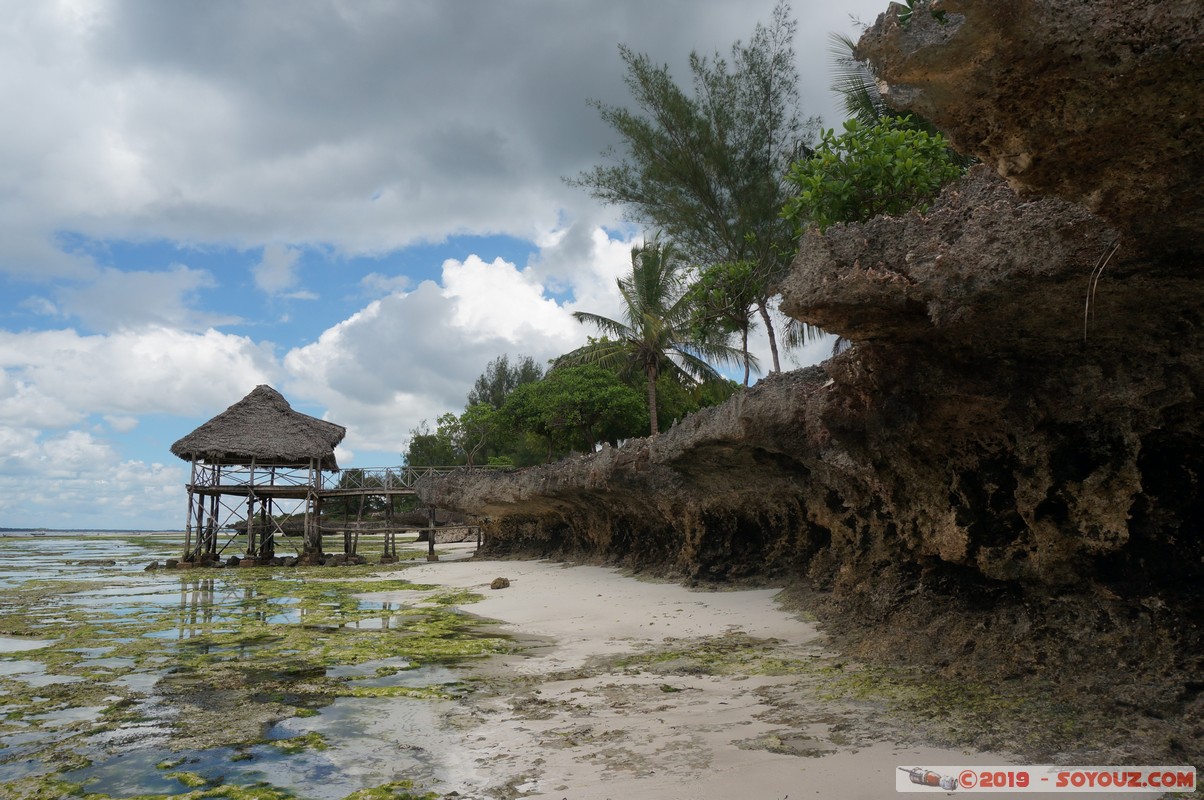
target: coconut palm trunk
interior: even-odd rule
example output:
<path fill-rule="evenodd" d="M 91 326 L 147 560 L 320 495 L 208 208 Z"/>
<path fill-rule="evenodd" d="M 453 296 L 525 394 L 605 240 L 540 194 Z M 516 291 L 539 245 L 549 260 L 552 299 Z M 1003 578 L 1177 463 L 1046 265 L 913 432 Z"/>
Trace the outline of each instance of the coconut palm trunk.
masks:
<path fill-rule="evenodd" d="M 650 419 L 650 432 L 652 436 L 656 436 L 659 432 L 656 385 L 657 376 L 657 372 L 655 364 L 651 364 L 646 367 L 647 389 L 647 396 Z"/>

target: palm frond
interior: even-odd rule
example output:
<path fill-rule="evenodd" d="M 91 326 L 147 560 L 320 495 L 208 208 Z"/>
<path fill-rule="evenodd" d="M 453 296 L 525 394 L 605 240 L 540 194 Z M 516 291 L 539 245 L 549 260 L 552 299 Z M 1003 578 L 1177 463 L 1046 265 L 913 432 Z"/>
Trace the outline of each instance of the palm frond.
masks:
<path fill-rule="evenodd" d="M 822 339 L 826 334 L 825 330 L 793 318 L 788 318 L 783 331 L 783 341 L 787 347 L 796 347 Z"/>
<path fill-rule="evenodd" d="M 851 117 L 866 125 L 872 125 L 893 114 L 883 99 L 878 89 L 875 77 L 866 64 L 854 56 L 856 44 L 850 37 L 841 33 L 832 33 L 829 38 L 829 52 L 832 57 L 832 90 L 842 97 L 846 112 Z"/>
<path fill-rule="evenodd" d="M 605 336 L 614 336 L 620 339 L 627 339 L 632 337 L 632 329 L 626 325 L 610 318 L 588 312 L 573 312 L 574 319 L 583 324 L 588 323 L 593 325 Z"/>

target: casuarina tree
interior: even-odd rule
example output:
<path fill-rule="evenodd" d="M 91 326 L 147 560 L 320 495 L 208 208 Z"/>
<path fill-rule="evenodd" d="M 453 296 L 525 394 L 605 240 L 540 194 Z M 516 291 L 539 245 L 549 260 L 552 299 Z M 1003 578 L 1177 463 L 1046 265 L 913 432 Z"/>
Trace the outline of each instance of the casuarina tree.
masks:
<path fill-rule="evenodd" d="M 794 228 L 779 215 L 794 188 L 784 179 L 790 164 L 805 153 L 818 128 L 818 119 L 803 119 L 798 109 L 798 79 L 792 43 L 798 25 L 783 2 L 778 4 L 768 25 L 757 25 L 749 42 L 732 46 L 730 61 L 717 54 L 711 57 L 690 54 L 691 92 L 677 85 L 666 66 L 657 66 L 645 55 L 619 47 L 635 106 L 626 108 L 595 103 L 603 120 L 619 135 L 620 145 L 606 154 L 608 160 L 569 182 L 587 188 L 596 198 L 622 206 L 629 218 L 661 232 L 693 266 L 750 263 L 756 290 L 749 292 L 749 307 L 759 314 L 769 340 L 774 370 L 780 369 L 777 344 L 768 303 L 794 255 Z"/>

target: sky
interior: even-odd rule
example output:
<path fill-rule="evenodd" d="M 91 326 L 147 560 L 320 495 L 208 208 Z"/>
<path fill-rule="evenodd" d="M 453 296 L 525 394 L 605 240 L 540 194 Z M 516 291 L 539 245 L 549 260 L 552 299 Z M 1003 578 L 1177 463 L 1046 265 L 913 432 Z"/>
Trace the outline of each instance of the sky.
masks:
<path fill-rule="evenodd" d="M 725 54 L 771 16 L 773 0 L 455 0 L 208 0 L 202 3 L 153 0 L 0 0 L 0 342 L 0 527 L 178 529 L 184 526 L 188 465 L 169 453 L 172 443 L 266 382 L 284 394 L 296 409 L 348 428 L 336 456 L 343 467 L 399 465 L 412 429 L 446 411 L 461 411 L 474 380 L 497 355 L 528 355 L 542 362 L 582 344 L 593 330 L 576 323 L 572 311 L 619 315 L 615 278 L 630 268 L 630 250 L 646 233 L 565 180 L 597 164 L 616 138 L 588 101 L 630 106 L 618 49 L 621 43 L 668 66 L 685 82 L 689 52 Z M 886 8 L 886 0 L 793 0 L 802 112 L 833 128 L 843 119 L 830 89 L 829 34 L 852 34 Z M 831 347 L 822 342 L 786 355 L 784 368 L 816 363 Z M 758 336 L 754 349 L 769 364 L 767 344 Z"/>

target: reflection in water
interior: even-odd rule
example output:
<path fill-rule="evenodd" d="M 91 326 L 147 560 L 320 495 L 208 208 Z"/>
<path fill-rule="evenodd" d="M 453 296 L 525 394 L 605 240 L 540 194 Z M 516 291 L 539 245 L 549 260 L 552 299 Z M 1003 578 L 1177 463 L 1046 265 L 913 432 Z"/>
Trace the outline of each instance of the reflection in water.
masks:
<path fill-rule="evenodd" d="M 302 702 L 305 681 L 323 682 L 327 691 L 413 689 L 458 683 L 458 673 L 445 667 L 423 666 L 404 656 L 407 636 L 377 634 L 429 622 L 429 610 L 418 615 L 403 603 L 359 600 L 346 583 L 228 572 L 142 571 L 147 561 L 164 559 L 165 552 L 116 539 L 50 537 L 21 541 L 21 549 L 0 547 L 0 589 L 58 583 L 41 597 L 26 591 L 24 627 L 44 639 L 0 637 L 0 681 L 42 699 L 0 729 L 0 797 L 4 782 L 29 774 L 54 773 L 63 754 L 86 753 L 91 766 L 62 777 L 88 781 L 88 790 L 120 796 L 188 791 L 157 765 L 168 757 L 172 723 L 207 664 L 238 660 L 237 670 L 212 673 L 231 677 L 230 687 L 217 682 L 207 689 L 218 698 L 250 689 L 247 702 L 258 702 L 257 686 L 265 681 L 264 698 L 319 711 L 278 724 L 269 739 L 319 732 L 330 748 L 290 754 L 271 744 L 187 751 L 188 771 L 245 786 L 261 781 L 293 789 L 308 800 L 338 799 L 353 791 L 403 776 L 431 782 L 444 767 L 440 755 L 453 747 L 454 737 L 439 729 L 442 701 L 389 696 L 343 698 L 329 704 Z M 82 559 L 118 558 L 119 564 L 97 570 L 74 566 Z M 331 653 L 348 653 L 344 666 L 332 666 Z M 28 689 L 73 681 L 80 686 Z M 43 702 L 51 695 L 72 699 L 51 703 Z M 389 657 L 362 660 L 369 652 Z M 277 697 L 278 682 L 287 688 Z"/>
<path fill-rule="evenodd" d="M 181 581 L 180 602 L 181 612 L 177 638 L 182 639 L 208 635 L 213 622 L 214 608 L 214 581 L 211 577 L 205 579 Z"/>

